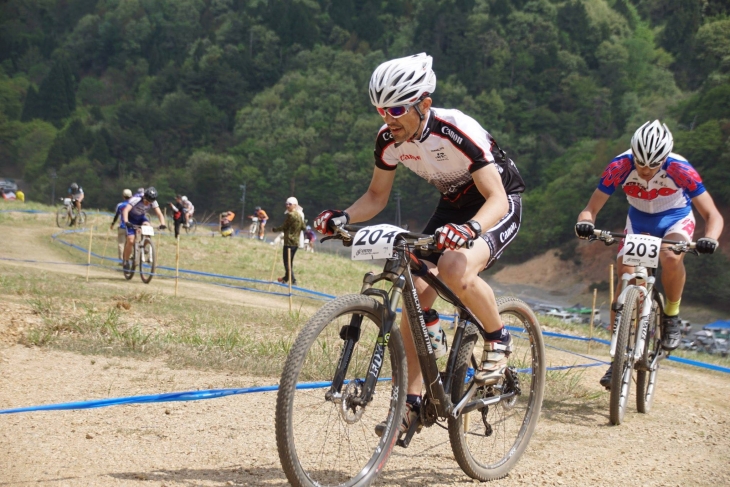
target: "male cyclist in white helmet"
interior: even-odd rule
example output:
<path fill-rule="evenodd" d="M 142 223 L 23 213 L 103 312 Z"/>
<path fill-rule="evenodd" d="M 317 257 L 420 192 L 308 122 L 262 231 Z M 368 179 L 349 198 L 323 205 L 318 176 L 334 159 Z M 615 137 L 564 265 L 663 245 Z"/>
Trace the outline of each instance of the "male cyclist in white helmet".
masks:
<path fill-rule="evenodd" d="M 711 254 L 717 249 L 724 222 L 710 195 L 706 190 L 698 173 L 685 158 L 673 152 L 673 137 L 667 126 L 656 120 L 643 124 L 633 135 L 630 149 L 614 158 L 603 173 L 597 188 L 592 195 L 586 207 L 579 215 L 575 230 L 578 237 L 587 238 L 593 235 L 594 223 L 597 215 L 610 196 L 620 186 L 626 195 L 630 205 L 625 228 L 625 234 L 646 234 L 675 241 L 692 241 L 695 225 L 695 218 L 691 207 L 692 203 L 705 221 L 705 236 L 697 240 L 697 252 Z M 681 339 L 681 321 L 679 317 L 679 307 L 686 277 L 682 254 L 665 251 L 659 253 L 662 267 L 661 280 L 667 300 L 662 319 L 662 347 L 668 351 L 676 349 Z M 623 265 L 624 246 L 622 242 L 618 247 L 617 268 L 618 275 L 632 271 L 633 267 Z M 611 383 L 612 365 L 600 380 L 600 384 L 608 389 Z M 620 283 L 615 295 L 621 292 Z"/>
<path fill-rule="evenodd" d="M 441 198 L 423 234 L 438 234 L 437 246 L 445 252 L 426 256 L 416 251 L 418 257 L 453 290 L 483 324 L 487 334 L 481 366 L 474 378 L 483 384 L 494 384 L 502 377 L 512 345 L 511 336 L 501 323 L 494 292 L 477 274 L 493 264 L 517 234 L 521 220 L 521 194 L 524 190 L 524 183 L 515 165 L 497 145 L 491 135 L 472 118 L 457 110 L 433 108 L 430 95 L 436 90 L 436 79 L 430 55 L 420 54 L 382 63 L 372 74 L 369 87 L 370 100 L 385 121 L 376 138 L 374 172 L 368 191 L 344 211 L 327 209 L 314 220 L 314 227 L 322 233 L 332 235 L 334 225 L 367 221 L 377 215 L 387 204 L 398 164 L 404 165 L 436 187 L 441 192 Z M 422 388 L 422 377 L 417 354 L 406 314 L 402 314 L 400 328 L 405 346 L 408 368 L 407 412 L 401 427 L 403 432 L 417 416 Z M 417 277 L 415 284 L 423 309 L 431 308 L 437 296 L 436 292 Z M 475 240 L 472 249 L 463 247 L 470 240 Z M 375 433 L 382 434 L 384 427 L 380 424 Z"/>

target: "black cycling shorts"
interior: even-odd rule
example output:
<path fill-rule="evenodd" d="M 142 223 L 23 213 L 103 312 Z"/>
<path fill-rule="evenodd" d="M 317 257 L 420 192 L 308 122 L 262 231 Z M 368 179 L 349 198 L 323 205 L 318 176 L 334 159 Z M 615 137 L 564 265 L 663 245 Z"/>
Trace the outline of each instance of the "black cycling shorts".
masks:
<path fill-rule="evenodd" d="M 483 233 L 481 237 L 487 242 L 490 250 L 490 258 L 485 268 L 490 268 L 502 254 L 504 250 L 515 238 L 521 225 L 521 215 L 522 211 L 521 194 L 517 193 L 507 195 L 509 205 L 507 213 L 494 226 Z M 442 197 L 433 215 L 422 232 L 428 235 L 432 235 L 440 227 L 450 223 L 463 224 L 472 219 L 481 207 L 483 203 L 460 208 Z M 421 259 L 437 264 L 441 253 L 430 253 L 426 255 L 418 248 L 415 253 Z"/>

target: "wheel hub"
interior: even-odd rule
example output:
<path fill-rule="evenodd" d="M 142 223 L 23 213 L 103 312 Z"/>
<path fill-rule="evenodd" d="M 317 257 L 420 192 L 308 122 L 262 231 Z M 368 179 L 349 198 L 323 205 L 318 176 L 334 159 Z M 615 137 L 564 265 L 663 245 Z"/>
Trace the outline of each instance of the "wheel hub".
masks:
<path fill-rule="evenodd" d="M 342 418 L 347 424 L 353 424 L 359 421 L 366 407 L 358 405 L 354 399 L 359 398 L 362 392 L 362 385 L 359 381 L 351 380 L 345 387 L 340 399 L 340 406 L 339 411 Z"/>

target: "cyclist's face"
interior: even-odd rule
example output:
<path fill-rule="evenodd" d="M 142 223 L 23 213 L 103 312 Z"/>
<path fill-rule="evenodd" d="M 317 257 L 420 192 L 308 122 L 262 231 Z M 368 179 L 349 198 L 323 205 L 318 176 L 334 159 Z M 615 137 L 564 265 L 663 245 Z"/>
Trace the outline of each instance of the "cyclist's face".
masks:
<path fill-rule="evenodd" d="M 382 118 L 388 126 L 393 136 L 393 140 L 397 143 L 401 143 L 410 139 L 418 131 L 421 120 L 418 112 L 415 107 L 408 110 L 406 114 L 396 119 L 386 112 L 386 116 Z M 431 105 L 431 98 L 426 98 L 418 105 L 421 112 L 425 114 Z"/>

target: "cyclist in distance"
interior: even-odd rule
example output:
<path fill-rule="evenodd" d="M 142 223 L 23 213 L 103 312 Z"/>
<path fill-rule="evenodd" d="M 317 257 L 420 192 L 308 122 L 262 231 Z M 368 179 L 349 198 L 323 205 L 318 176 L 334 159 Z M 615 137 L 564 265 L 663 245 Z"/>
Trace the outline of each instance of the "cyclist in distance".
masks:
<path fill-rule="evenodd" d="M 154 210 L 160 222 L 159 230 L 166 229 L 165 217 L 160 209 L 157 201 L 158 193 L 154 187 L 146 188 L 142 197 L 136 196 L 129 199 L 128 203 L 122 210 L 122 220 L 127 230 L 127 238 L 124 250 L 123 262 L 126 267 L 131 268 L 129 261 L 134 243 L 136 227 L 142 225 L 149 225 L 150 223 L 145 213 L 150 209 Z"/>
<path fill-rule="evenodd" d="M 119 265 L 122 265 L 123 261 L 123 252 L 127 237 L 127 233 L 126 228 L 121 217 L 122 210 L 126 207 L 132 197 L 132 193 L 130 189 L 123 189 L 123 195 L 124 201 L 120 202 L 116 207 L 114 217 L 109 229 L 112 230 L 118 219 L 120 220 L 120 224 L 118 228 L 118 235 L 117 239 L 118 247 L 118 257 L 120 261 Z"/>
<path fill-rule="evenodd" d="M 385 62 L 376 68 L 369 83 L 369 98 L 385 122 L 377 134 L 375 146 L 375 166 L 369 189 L 346 210 L 325 210 L 314 220 L 314 227 L 323 234 L 332 235 L 335 225 L 368 221 L 385 208 L 392 189 L 396 168 L 400 162 L 436 187 L 442 195 L 432 217 L 423 230 L 423 234 L 437 234 L 437 246 L 446 252 L 424 255 L 417 251 L 416 255 L 453 290 L 483 324 L 487 334 L 481 365 L 475 376 L 479 384 L 493 384 L 503 375 L 512 345 L 512 338 L 501 322 L 494 294 L 490 286 L 477 275 L 494 263 L 517 234 L 521 221 L 521 194 L 524 190 L 524 183 L 514 163 L 498 146 L 493 137 L 472 118 L 457 110 L 432 107 L 431 94 L 437 89 L 431 56 L 422 53 Z M 408 370 L 407 410 L 401 426 L 403 432 L 417 416 L 421 401 L 422 378 L 417 355 L 406 315 L 402 313 L 400 327 L 406 351 Z M 431 308 L 437 296 L 436 292 L 416 276 L 415 283 L 422 308 Z M 463 246 L 473 238 L 474 248 L 467 249 Z M 376 429 L 376 433 L 382 434 L 383 427 Z"/>
<path fill-rule="evenodd" d="M 180 200 L 182 207 L 182 212 L 184 216 L 185 220 L 185 228 L 189 228 L 190 226 L 189 222 L 193 215 L 195 210 L 195 208 L 191 201 L 186 196 L 182 196 Z"/>
<path fill-rule="evenodd" d="M 73 204 L 77 210 L 77 212 L 81 212 L 81 203 L 84 198 L 84 191 L 76 182 L 72 182 L 68 189 L 68 194 L 71 199 Z M 72 221 L 75 220 L 75 216 L 72 213 Z"/>
<path fill-rule="evenodd" d="M 692 241 L 695 225 L 695 219 L 691 205 L 693 204 L 705 221 L 705 236 L 697 240 L 698 253 L 712 254 L 717 248 L 724 222 L 709 193 L 705 188 L 699 174 L 685 158 L 673 152 L 673 137 L 666 125 L 656 120 L 644 124 L 636 130 L 631 140 L 631 148 L 613 159 L 604 171 L 597 187 L 584 210 L 579 215 L 575 230 L 578 237 L 587 238 L 592 237 L 596 217 L 611 195 L 620 185 L 630 204 L 624 234 L 645 234 L 676 241 Z M 668 351 L 676 349 L 681 340 L 681 320 L 679 316 L 679 308 L 686 277 L 683 256 L 666 251 L 659 254 L 662 269 L 661 278 L 667 301 L 662 318 L 662 348 Z M 627 272 L 633 272 L 633 267 L 623 265 L 624 246 L 622 241 L 618 246 L 617 271 L 619 276 Z M 607 388 L 611 386 L 612 364 L 600 380 L 600 384 Z M 615 300 L 612 307 L 611 324 L 615 313 Z M 615 294 L 617 298 L 621 291 L 620 283 Z"/>
<path fill-rule="evenodd" d="M 254 214 L 247 218 L 254 218 L 254 217 L 258 218 L 258 224 L 259 222 L 258 231 L 258 240 L 264 240 L 266 222 L 268 221 L 268 215 L 260 206 L 256 206 L 254 210 Z"/>

